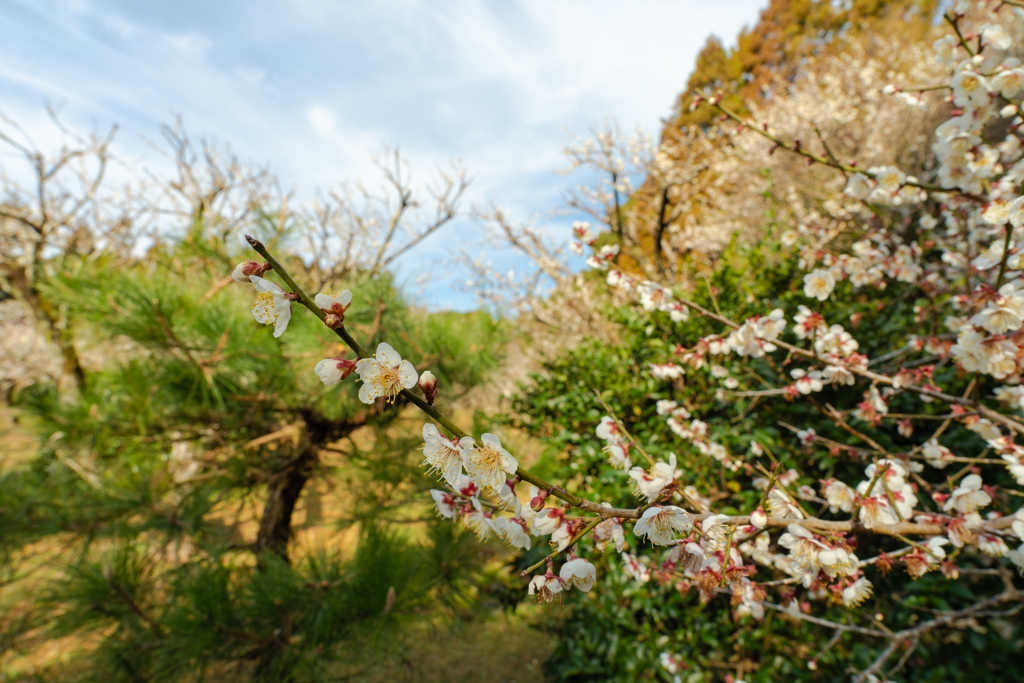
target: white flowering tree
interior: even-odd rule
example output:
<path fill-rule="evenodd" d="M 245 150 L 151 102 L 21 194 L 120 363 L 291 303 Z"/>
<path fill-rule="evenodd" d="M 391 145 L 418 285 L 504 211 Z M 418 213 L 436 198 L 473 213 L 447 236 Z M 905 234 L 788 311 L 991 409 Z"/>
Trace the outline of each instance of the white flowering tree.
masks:
<path fill-rule="evenodd" d="M 902 669 L 922 643 L 966 624 L 991 624 L 1012 642 L 1024 596 L 1013 574 L 1024 569 L 1024 516 L 1019 498 L 1024 479 L 1022 359 L 1024 311 L 1019 244 L 1024 235 L 1024 149 L 1021 138 L 1024 68 L 1014 52 L 1024 19 L 1015 2 L 956 2 L 942 17 L 948 33 L 934 42 L 936 82 L 894 82 L 878 89 L 909 116 L 943 114 L 917 167 L 864 163 L 821 138 L 812 144 L 774 130 L 772 123 L 725 107 L 718 92 L 697 93 L 692 106 L 712 108 L 723 121 L 715 133 L 748 154 L 790 155 L 829 175 L 840 190 L 810 219 L 786 226 L 798 209 L 774 221 L 744 266 L 762 270 L 738 274 L 724 263 L 705 289 L 652 280 L 649 267 L 619 262 L 630 243 L 613 151 L 598 160 L 612 169 L 612 185 L 594 196 L 611 205 L 607 237 L 581 224 L 574 235 L 617 306 L 631 307 L 647 338 L 641 372 L 650 391 L 618 406 L 608 387 L 590 385 L 605 410 L 590 423 L 604 463 L 581 459 L 551 478 L 525 466 L 491 434 L 469 434 L 434 406 L 444 387 L 421 375 L 384 342 L 372 354 L 348 332 L 340 315 L 302 290 L 260 242 L 249 240 L 265 262 L 250 278 L 258 289 L 305 306 L 352 349 L 359 360 L 322 360 L 317 374 L 329 385 L 358 372 L 361 400 L 402 397 L 425 412 L 424 464 L 446 484 L 430 492 L 439 514 L 526 551 L 546 543 L 551 550 L 522 570 L 524 590 L 547 603 L 577 591 L 636 591 L 617 579 L 605 586 L 596 569 L 609 545 L 621 554 L 620 572 L 641 586 L 651 579 L 756 623 L 774 612 L 818 628 L 827 644 L 808 654 L 808 669 L 828 660 L 858 680 L 880 680 Z M 951 598 L 909 617 L 898 603 L 917 584 Z M 637 438 L 628 424 L 652 408 L 674 440 Z M 844 636 L 872 643 L 847 662 L 828 654 Z M 662 671 L 675 676 L 682 664 L 670 638 L 659 655 Z M 615 479 L 635 490 L 635 497 L 608 499 Z M 261 283 L 273 271 L 283 287 Z"/>

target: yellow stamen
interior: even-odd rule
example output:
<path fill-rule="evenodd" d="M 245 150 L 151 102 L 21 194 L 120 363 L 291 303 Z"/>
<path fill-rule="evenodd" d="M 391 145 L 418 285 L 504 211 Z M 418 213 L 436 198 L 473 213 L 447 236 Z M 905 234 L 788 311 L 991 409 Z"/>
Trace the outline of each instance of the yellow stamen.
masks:
<path fill-rule="evenodd" d="M 259 292 L 256 296 L 256 300 L 253 306 L 253 311 L 257 320 L 269 325 L 275 323 L 278 317 L 277 313 L 274 306 L 274 298 L 271 292 Z"/>

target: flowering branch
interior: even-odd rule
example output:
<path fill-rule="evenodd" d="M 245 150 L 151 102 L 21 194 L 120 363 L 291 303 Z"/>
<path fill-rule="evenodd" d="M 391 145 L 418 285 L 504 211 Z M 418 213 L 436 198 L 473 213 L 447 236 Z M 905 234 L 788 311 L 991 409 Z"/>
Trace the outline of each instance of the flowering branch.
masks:
<path fill-rule="evenodd" d="M 582 510 L 600 515 L 602 517 L 627 517 L 640 516 L 636 510 L 623 510 L 604 507 L 586 499 L 571 494 L 561 488 L 547 482 L 520 466 L 516 472 L 517 476 L 541 489 L 549 490 L 551 494 Z M 250 246 L 266 260 L 295 296 L 295 300 L 309 310 L 322 321 L 327 317 L 326 313 L 304 292 L 260 241 L 246 234 L 246 239 Z M 402 388 L 398 393 L 444 427 L 459 439 L 469 436 L 435 407 L 408 389 Z M 334 332 L 361 358 L 369 358 L 373 356 L 341 325 L 334 328 Z"/>
<path fill-rule="evenodd" d="M 738 123 L 744 128 L 753 132 L 773 142 L 777 147 L 806 158 L 813 163 L 818 163 L 841 171 L 845 174 L 861 174 L 869 178 L 875 178 L 876 174 L 849 164 L 844 164 L 832 158 L 825 157 L 814 153 L 802 147 L 799 143 L 788 143 L 781 138 L 768 132 L 767 125 L 759 127 L 749 122 L 714 99 L 710 103 L 724 115 Z M 955 188 L 947 188 L 931 183 L 923 183 L 915 180 L 903 179 L 902 185 L 918 188 L 929 192 L 948 193 L 956 193 L 980 204 L 988 203 L 984 197 Z"/>

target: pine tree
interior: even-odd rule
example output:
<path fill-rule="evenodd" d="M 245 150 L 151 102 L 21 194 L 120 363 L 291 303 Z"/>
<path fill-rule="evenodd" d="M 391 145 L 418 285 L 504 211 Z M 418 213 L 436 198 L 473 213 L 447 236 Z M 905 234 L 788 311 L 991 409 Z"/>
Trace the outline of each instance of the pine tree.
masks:
<path fill-rule="evenodd" d="M 403 400 L 363 404 L 354 381 L 326 389 L 311 370 L 318 359 L 346 355 L 329 329 L 310 316 L 295 315 L 282 340 L 252 319 L 253 286 L 232 281 L 232 269 L 250 253 L 240 234 L 248 229 L 275 246 L 308 289 L 350 289 L 354 295 L 345 326 L 368 347 L 389 339 L 421 370 L 431 369 L 449 402 L 480 382 L 496 363 L 501 327 L 487 315 L 428 315 L 409 306 L 386 266 L 395 254 L 451 219 L 465 180 L 451 176 L 432 222 L 406 233 L 403 225 L 416 201 L 403 182 L 399 156 L 385 170 L 396 196 L 388 222 L 360 213 L 365 225 L 385 225 L 384 239 L 353 221 L 358 205 L 340 199 L 333 209 L 349 220 L 292 211 L 260 173 L 248 171 L 229 155 L 196 154 L 186 136 L 169 129 L 180 177 L 167 185 L 174 217 L 140 258 L 131 249 L 61 250 L 38 261 L 32 290 L 37 301 L 62 312 L 61 338 L 80 360 L 74 385 L 40 382 L 15 393 L 16 405 L 33 419 L 42 444 L 37 458 L 0 478 L 0 543 L 16 582 L 20 548 L 45 540 L 66 546 L 60 577 L 43 585 L 46 607 L 13 630 L 45 625 L 54 635 L 83 634 L 98 644 L 84 665 L 91 680 L 139 681 L 252 679 L 268 681 L 319 680 L 331 666 L 351 666 L 410 619 L 462 601 L 473 561 L 462 549 L 463 538 L 449 525 L 422 524 L 428 510 L 419 495 L 430 484 L 419 469 L 418 437 L 402 424 Z M 333 481 L 334 514 L 320 522 L 354 530 L 356 547 L 295 546 L 296 508 L 312 484 Z M 367 427 L 376 444 L 363 451 L 348 437 Z M 319 239 L 318 257 L 299 258 L 302 239 Z M 383 245 L 374 250 L 361 249 L 374 238 Z M 330 252 L 341 241 L 345 260 Z M 82 217 L 80 229 L 100 233 Z"/>

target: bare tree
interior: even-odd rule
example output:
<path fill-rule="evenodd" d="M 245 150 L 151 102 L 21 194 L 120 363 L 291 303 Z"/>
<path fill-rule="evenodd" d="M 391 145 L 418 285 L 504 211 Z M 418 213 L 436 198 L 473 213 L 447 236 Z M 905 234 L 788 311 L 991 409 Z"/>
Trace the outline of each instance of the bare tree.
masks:
<path fill-rule="evenodd" d="M 62 137 L 59 149 L 53 154 L 44 154 L 25 129 L 1 114 L 0 143 L 17 153 L 27 165 L 28 175 L 20 182 L 4 172 L 0 214 L 0 291 L 22 303 L 33 317 L 39 330 L 60 349 L 65 377 L 77 385 L 84 379 L 80 360 L 66 329 L 65 318 L 58 305 L 45 297 L 40 288 L 42 270 L 48 266 L 58 267 L 63 254 L 87 255 L 107 244 L 130 244 L 131 217 L 129 207 L 101 196 L 105 177 L 112 158 L 111 146 L 118 127 L 114 126 L 104 135 L 94 134 L 86 138 L 74 134 L 61 123 L 55 110 L 49 108 L 50 119 Z"/>

